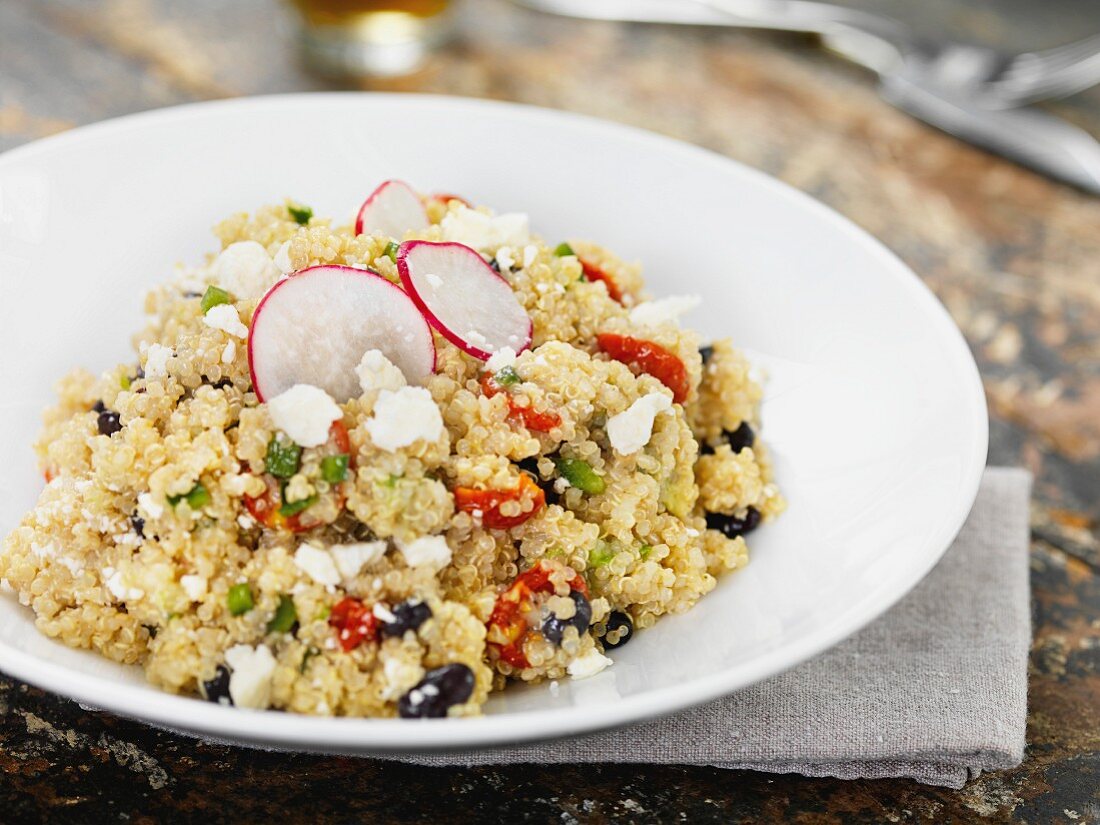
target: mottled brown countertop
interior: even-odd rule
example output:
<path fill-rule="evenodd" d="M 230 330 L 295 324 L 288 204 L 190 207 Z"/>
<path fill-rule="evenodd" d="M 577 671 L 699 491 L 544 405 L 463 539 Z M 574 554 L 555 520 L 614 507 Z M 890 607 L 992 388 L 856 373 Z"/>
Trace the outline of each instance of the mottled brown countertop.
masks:
<path fill-rule="evenodd" d="M 714 149 L 779 177 L 839 210 L 897 251 L 933 288 L 964 331 L 981 368 L 991 409 L 990 463 L 1024 465 L 1036 473 L 1032 554 L 1035 626 L 1027 758 L 1021 768 L 982 776 L 958 792 L 897 780 L 847 782 L 714 769 L 622 766 L 430 769 L 356 759 L 274 754 L 205 745 L 76 705 L 0 676 L 0 821 L 256 821 L 290 819 L 451 822 L 532 821 L 963 822 L 982 816 L 1021 822 L 1100 823 L 1100 288 L 1100 202 L 924 127 L 878 100 L 870 77 L 815 50 L 804 39 L 778 35 L 616 25 L 547 18 L 494 0 L 469 0 L 460 7 L 460 40 L 417 76 L 375 87 L 499 98 L 584 112 L 652 129 Z M 0 149 L 106 117 L 193 100 L 330 87 L 302 71 L 292 58 L 291 25 L 275 0 L 110 0 L 0 0 Z M 1010 49 L 1047 46 L 1100 30 L 1100 11 L 1093 0 L 925 0 L 860 0 L 860 5 L 893 14 L 929 31 L 941 28 Z M 1100 134 L 1100 91 L 1059 103 L 1059 111 Z"/>

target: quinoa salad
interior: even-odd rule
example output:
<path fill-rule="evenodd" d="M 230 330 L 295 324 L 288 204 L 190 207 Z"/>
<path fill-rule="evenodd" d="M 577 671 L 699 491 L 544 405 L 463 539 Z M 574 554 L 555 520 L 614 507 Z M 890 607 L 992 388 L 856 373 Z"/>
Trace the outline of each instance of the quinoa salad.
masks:
<path fill-rule="evenodd" d="M 647 294 L 639 268 L 592 242 L 537 238 L 524 214 L 496 214 L 454 195 L 422 195 L 401 181 L 386 181 L 370 195 L 352 223 L 338 224 L 293 201 L 231 216 L 214 227 L 221 248 L 198 267 L 177 266 L 174 278 L 146 296 L 147 326 L 133 338 L 137 357 L 97 376 L 78 368 L 60 381 L 36 448 L 46 483 L 34 508 L 0 546 L 0 588 L 34 610 L 39 631 L 63 643 L 143 668 L 150 684 L 235 707 L 328 715 L 417 718 L 478 715 L 490 694 L 510 682 L 589 678 L 613 663 L 608 654 L 667 614 L 684 612 L 749 559 L 746 536 L 785 508 L 759 435 L 761 389 L 746 360 L 727 340 L 705 341 L 679 321 L 699 298 Z"/>

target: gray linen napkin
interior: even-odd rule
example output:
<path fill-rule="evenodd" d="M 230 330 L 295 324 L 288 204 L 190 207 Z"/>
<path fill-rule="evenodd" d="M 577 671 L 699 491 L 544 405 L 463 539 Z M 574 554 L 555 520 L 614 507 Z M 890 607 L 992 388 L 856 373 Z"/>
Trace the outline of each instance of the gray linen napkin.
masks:
<path fill-rule="evenodd" d="M 514 747 L 436 754 L 401 755 L 394 758 L 435 767 L 527 763 L 625 763 L 702 765 L 843 778 L 909 777 L 925 783 L 957 788 L 982 771 L 1015 766 L 1023 759 L 1030 624 L 1028 559 L 1030 475 L 1019 469 L 988 468 L 968 521 L 937 567 L 905 598 L 881 618 L 845 642 L 801 666 L 725 698 L 670 717 L 596 735 Z"/>

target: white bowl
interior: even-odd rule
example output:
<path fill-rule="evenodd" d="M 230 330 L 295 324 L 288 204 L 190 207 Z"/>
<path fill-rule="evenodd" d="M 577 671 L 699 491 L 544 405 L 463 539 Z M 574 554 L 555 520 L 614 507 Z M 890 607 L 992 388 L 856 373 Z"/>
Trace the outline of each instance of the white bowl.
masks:
<path fill-rule="evenodd" d="M 929 571 L 958 532 L 973 502 L 987 451 L 987 413 L 977 370 L 963 339 L 943 308 L 907 267 L 873 239 L 822 205 L 770 178 L 707 151 L 633 129 L 563 113 L 482 101 L 424 96 L 317 94 L 199 104 L 123 118 L 24 146 L 0 157 L 0 346 L 4 394 L 0 407 L 0 532 L 7 533 L 34 502 L 42 485 L 30 446 L 56 378 L 78 364 L 97 371 L 133 357 L 127 341 L 140 324 L 142 295 L 179 261 L 195 262 L 216 246 L 208 227 L 229 213 L 292 197 L 349 221 L 365 195 L 383 178 L 400 177 L 425 190 L 454 192 L 501 210 L 529 212 L 535 229 L 553 243 L 565 237 L 590 237 L 643 264 L 655 294 L 699 292 L 704 304 L 688 321 L 709 336 L 732 336 L 768 374 L 763 431 L 791 508 L 780 520 L 750 535 L 751 562 L 684 615 L 667 617 L 612 654 L 615 666 L 588 680 L 510 689 L 493 697 L 483 718 L 425 721 L 310 718 L 287 713 L 256 713 L 162 693 L 146 685 L 140 672 L 52 642 L 36 632 L 31 611 L 0 595 L 0 668 L 16 678 L 127 716 L 240 742 L 344 752 L 474 746 L 572 734 L 669 713 L 728 693 L 795 665 L 847 637 L 890 607 Z"/>

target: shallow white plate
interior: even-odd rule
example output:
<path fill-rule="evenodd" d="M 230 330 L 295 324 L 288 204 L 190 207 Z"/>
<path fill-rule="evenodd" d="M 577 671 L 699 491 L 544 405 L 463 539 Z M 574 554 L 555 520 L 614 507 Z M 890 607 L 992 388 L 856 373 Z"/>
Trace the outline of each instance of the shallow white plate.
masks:
<path fill-rule="evenodd" d="M 290 196 L 349 221 L 366 194 L 383 178 L 400 177 L 425 190 L 454 192 L 502 210 L 525 211 L 547 240 L 586 236 L 643 262 L 655 294 L 700 292 L 705 302 L 689 321 L 709 336 L 731 336 L 770 374 L 762 421 L 790 511 L 750 537 L 752 561 L 685 615 L 668 617 L 613 654 L 615 666 L 587 681 L 511 689 L 493 698 L 483 719 L 429 721 L 332 719 L 243 711 L 161 693 L 145 685 L 141 673 L 50 641 L 35 632 L 31 612 L 0 594 L 0 670 L 91 705 L 153 722 L 243 742 L 352 752 L 479 745 L 569 734 L 633 721 L 689 707 L 780 672 L 842 640 L 890 607 L 928 572 L 957 533 L 973 502 L 986 454 L 987 424 L 983 393 L 972 357 L 948 315 L 911 271 L 872 238 L 811 199 L 755 171 L 708 152 L 636 130 L 563 113 L 457 98 L 349 94 L 275 97 L 186 106 L 103 123 L 29 145 L 0 157 L 0 387 L 0 534 L 13 528 L 43 486 L 30 447 L 53 381 L 76 364 L 98 371 L 132 357 L 127 340 L 140 324 L 142 295 L 179 261 L 195 262 L 216 244 L 208 229 L 220 217 Z"/>

